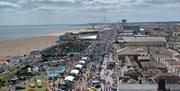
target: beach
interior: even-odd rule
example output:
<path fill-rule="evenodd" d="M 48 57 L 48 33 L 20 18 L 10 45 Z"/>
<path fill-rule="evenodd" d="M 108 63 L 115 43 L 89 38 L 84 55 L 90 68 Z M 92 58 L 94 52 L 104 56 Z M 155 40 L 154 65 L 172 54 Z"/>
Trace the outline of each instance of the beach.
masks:
<path fill-rule="evenodd" d="M 0 41 L 0 57 L 11 56 L 18 56 L 16 55 L 23 56 L 24 54 L 28 54 L 32 51 L 39 50 L 43 50 L 41 49 L 47 48 L 51 46 L 55 45 L 58 40 L 59 36 L 65 34 L 65 32 L 59 32 L 51 34 L 50 34 L 46 36 L 42 36 L 30 37 L 17 39 L 9 40 Z M 78 30 L 70 30 L 66 32 L 71 32 L 75 33 L 87 31 L 95 31 L 93 30 L 80 29 Z"/>
<path fill-rule="evenodd" d="M 23 56 L 25 54 L 27 54 L 32 51 L 36 50 L 40 50 L 51 46 L 54 45 L 55 45 L 55 44 L 58 39 L 58 37 L 56 36 L 40 36 L 38 37 L 33 37 L 25 38 L 10 40 L 0 41 L 0 55 L 1 57 L 8 56 L 18 56 L 16 55 Z"/>

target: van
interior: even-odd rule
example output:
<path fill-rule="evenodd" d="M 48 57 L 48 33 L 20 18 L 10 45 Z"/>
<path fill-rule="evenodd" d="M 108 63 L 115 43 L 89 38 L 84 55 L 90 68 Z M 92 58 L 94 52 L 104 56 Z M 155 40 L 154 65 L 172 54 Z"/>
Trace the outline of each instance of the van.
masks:
<path fill-rule="evenodd" d="M 36 82 L 36 84 L 38 88 L 42 87 L 42 81 L 39 79 L 37 79 Z"/>

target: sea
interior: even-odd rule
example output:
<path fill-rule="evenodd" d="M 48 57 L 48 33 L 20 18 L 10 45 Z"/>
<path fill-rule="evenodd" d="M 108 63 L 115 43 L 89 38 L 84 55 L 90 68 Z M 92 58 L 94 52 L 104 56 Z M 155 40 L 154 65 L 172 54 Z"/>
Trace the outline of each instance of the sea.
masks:
<path fill-rule="evenodd" d="M 61 32 L 65 32 L 67 31 L 81 29 L 90 28 L 90 26 L 88 25 L 0 25 L 0 41 L 9 40 L 22 38 L 29 37 L 40 36 L 44 36 L 55 33 Z"/>

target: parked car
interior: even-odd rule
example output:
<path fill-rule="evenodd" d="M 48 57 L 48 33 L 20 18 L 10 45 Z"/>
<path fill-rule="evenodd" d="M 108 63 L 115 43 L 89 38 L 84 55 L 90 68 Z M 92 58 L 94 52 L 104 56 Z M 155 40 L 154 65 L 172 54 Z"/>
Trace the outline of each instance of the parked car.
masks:
<path fill-rule="evenodd" d="M 94 82 L 93 80 L 91 86 L 95 88 L 100 88 L 101 86 L 100 81 L 99 80 L 95 80 Z"/>
<path fill-rule="evenodd" d="M 26 80 L 26 77 L 24 76 L 19 76 L 19 78 L 18 76 L 19 80 Z"/>

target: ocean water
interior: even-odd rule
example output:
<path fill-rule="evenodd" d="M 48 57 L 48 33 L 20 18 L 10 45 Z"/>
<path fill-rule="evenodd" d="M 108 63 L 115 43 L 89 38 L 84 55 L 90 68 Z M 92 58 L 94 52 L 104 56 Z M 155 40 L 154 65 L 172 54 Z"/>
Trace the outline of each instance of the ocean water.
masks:
<path fill-rule="evenodd" d="M 7 40 L 22 38 L 26 37 L 41 36 L 52 34 L 54 33 L 67 31 L 71 30 L 75 30 L 80 29 L 88 28 L 91 26 L 87 26 L 73 25 L 1 25 L 0 28 L 0 41 Z"/>

